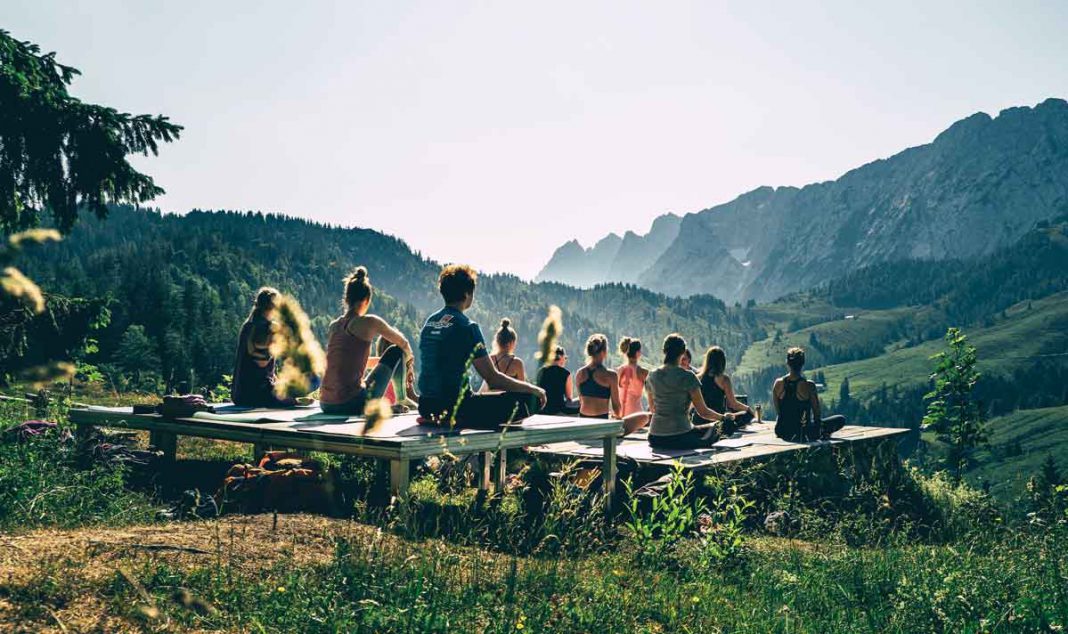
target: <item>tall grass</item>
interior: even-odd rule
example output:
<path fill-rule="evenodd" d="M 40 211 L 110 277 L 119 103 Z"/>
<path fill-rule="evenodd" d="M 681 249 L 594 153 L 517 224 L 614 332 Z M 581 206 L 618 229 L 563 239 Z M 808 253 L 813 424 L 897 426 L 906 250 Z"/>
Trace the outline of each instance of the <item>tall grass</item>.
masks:
<path fill-rule="evenodd" d="M 26 530 L 38 527 L 71 527 L 89 525 L 113 525 L 148 521 L 152 516 L 153 509 L 151 496 L 130 489 L 127 485 L 125 468 L 121 465 L 83 464 L 64 419 L 65 404 L 57 403 L 45 414 L 48 419 L 61 421 L 60 428 L 41 437 L 23 441 L 12 438 L 0 439 L 0 531 Z M 30 407 L 18 403 L 0 402 L 0 429 L 24 420 L 39 417 Z"/>
<path fill-rule="evenodd" d="M 359 531 L 338 539 L 333 557 L 327 563 L 310 565 L 283 558 L 250 577 L 221 556 L 218 564 L 179 568 L 157 557 L 102 582 L 87 583 L 75 568 L 56 565 L 29 582 L 7 589 L 8 599 L 23 608 L 26 618 L 43 618 L 44 608 L 72 600 L 71 587 L 106 598 L 113 612 L 136 622 L 144 618 L 146 600 L 160 611 L 150 626 L 278 632 L 841 632 L 1056 632 L 1068 621 L 1065 534 L 992 533 L 965 546 L 896 546 L 876 549 L 794 547 L 761 537 L 742 565 L 707 571 L 638 558 L 627 548 L 580 558 L 526 558 L 453 546 L 439 541 L 407 541 L 370 531 Z M 175 599 L 179 595 L 194 595 L 203 607 L 197 609 Z"/>

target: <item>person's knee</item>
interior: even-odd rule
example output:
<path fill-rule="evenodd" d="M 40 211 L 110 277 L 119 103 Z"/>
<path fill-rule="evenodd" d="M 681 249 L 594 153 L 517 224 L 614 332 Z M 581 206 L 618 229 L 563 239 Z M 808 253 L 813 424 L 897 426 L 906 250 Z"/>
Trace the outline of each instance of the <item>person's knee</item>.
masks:
<path fill-rule="evenodd" d="M 391 366 L 398 364 L 404 360 L 404 353 L 397 345 L 390 345 L 381 356 L 379 363 Z"/>

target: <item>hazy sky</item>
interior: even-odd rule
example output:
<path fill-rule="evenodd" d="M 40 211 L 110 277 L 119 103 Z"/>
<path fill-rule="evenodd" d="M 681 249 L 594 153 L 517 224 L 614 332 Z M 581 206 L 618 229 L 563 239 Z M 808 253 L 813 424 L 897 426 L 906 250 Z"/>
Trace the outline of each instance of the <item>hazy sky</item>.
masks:
<path fill-rule="evenodd" d="M 835 178 L 852 167 L 928 141 L 957 118 L 1068 95 L 1068 0 L 974 2 L 768 2 L 463 2 L 121 1 L 2 0 L 0 27 L 58 52 L 60 60 L 82 70 L 74 94 L 133 112 L 165 113 L 187 130 L 155 159 L 137 161 L 169 192 L 157 205 L 178 213 L 194 208 L 273 211 L 394 233 L 430 257 L 533 276 L 558 244 L 574 237 L 587 245 L 608 232 L 645 231 L 658 213 L 698 211 L 761 185 L 798 185 Z"/>

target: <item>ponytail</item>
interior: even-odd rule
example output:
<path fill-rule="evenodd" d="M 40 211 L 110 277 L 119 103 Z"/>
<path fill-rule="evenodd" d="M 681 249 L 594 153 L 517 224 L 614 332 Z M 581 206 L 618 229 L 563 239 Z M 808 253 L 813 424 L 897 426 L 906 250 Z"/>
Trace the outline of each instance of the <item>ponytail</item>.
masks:
<path fill-rule="evenodd" d="M 633 359 L 641 350 L 642 345 L 640 339 L 628 337 L 623 337 L 619 344 L 619 350 L 627 359 Z"/>

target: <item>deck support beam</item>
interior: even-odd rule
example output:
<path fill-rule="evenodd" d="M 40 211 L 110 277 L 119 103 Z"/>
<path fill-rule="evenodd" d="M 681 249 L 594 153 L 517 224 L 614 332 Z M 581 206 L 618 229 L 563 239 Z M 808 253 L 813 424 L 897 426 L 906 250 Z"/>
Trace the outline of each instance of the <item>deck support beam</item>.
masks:
<path fill-rule="evenodd" d="M 507 479 L 507 449 L 502 447 L 497 453 L 497 460 L 495 476 L 495 492 L 499 495 L 503 495 Z"/>
<path fill-rule="evenodd" d="M 618 438 L 614 435 L 609 437 L 605 437 L 603 441 L 603 461 L 602 470 L 603 490 L 607 509 L 610 514 L 614 509 L 617 473 L 617 460 L 616 451 Z"/>
<path fill-rule="evenodd" d="M 410 461 L 406 459 L 390 459 L 390 493 L 394 496 L 401 498 L 406 497 L 408 492 L 409 479 Z"/>

